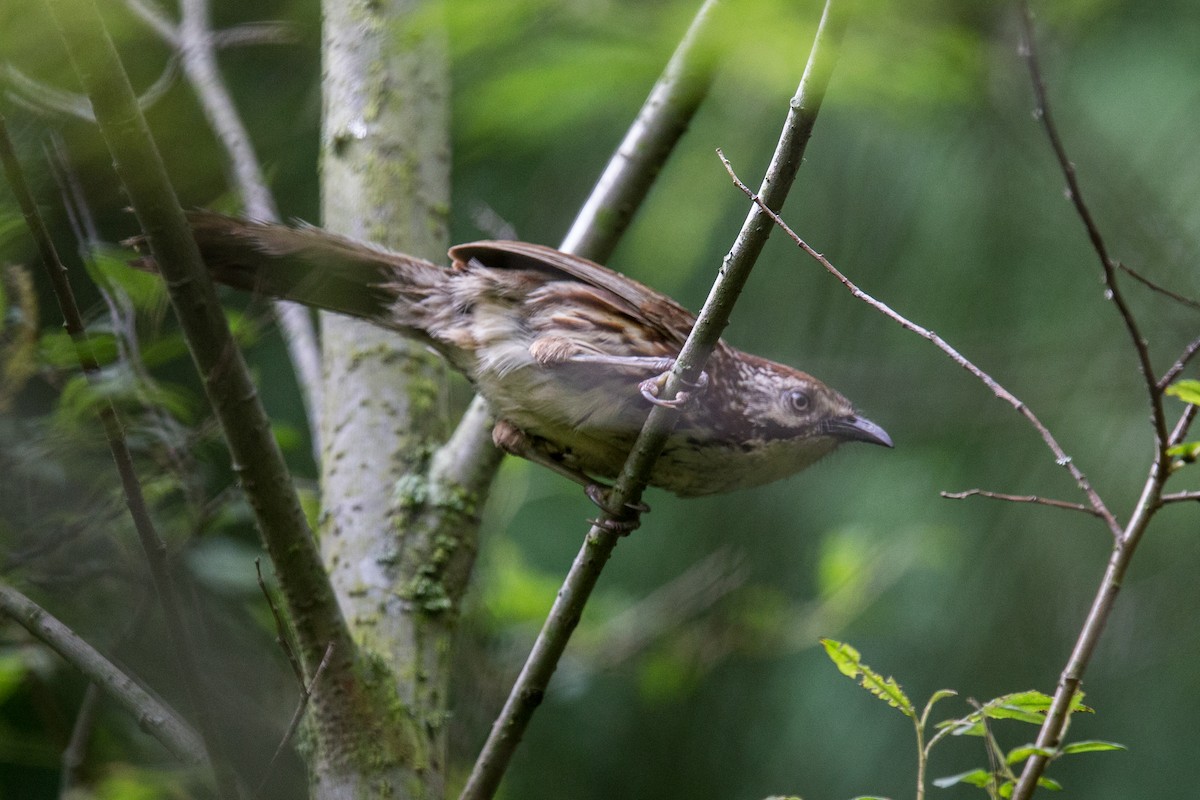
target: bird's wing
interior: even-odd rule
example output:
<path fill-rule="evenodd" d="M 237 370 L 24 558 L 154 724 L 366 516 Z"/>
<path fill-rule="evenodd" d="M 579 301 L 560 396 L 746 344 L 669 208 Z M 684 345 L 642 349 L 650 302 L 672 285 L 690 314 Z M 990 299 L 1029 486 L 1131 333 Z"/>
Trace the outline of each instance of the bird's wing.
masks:
<path fill-rule="evenodd" d="M 668 296 L 628 277 L 586 259 L 545 246 L 513 241 L 481 241 L 452 247 L 449 253 L 458 268 L 473 259 L 490 268 L 537 271 L 560 280 L 573 281 L 602 291 L 590 293 L 594 302 L 604 299 L 616 306 L 614 310 L 630 315 L 659 331 L 678 348 L 695 322 L 695 316 Z"/>

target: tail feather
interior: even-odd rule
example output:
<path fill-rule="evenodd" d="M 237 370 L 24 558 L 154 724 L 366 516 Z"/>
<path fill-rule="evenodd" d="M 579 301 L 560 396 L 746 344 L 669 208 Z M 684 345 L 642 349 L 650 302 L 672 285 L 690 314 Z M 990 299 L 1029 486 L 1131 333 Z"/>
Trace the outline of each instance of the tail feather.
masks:
<path fill-rule="evenodd" d="M 294 227 L 235 218 L 209 211 L 192 211 L 187 216 L 204 261 L 215 281 L 260 295 L 289 300 L 386 324 L 392 317 L 398 293 L 423 295 L 446 278 L 447 269 L 430 262 L 393 252 L 309 226 Z M 158 272 L 152 256 L 146 255 L 132 263 L 135 267 Z M 140 238 L 130 241 L 136 247 L 142 243 Z"/>

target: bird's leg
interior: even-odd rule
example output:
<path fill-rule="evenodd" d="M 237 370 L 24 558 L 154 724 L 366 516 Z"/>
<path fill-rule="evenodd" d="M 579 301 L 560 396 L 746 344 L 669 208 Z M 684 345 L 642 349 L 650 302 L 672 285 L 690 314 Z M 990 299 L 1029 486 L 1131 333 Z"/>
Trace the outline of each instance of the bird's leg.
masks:
<path fill-rule="evenodd" d="M 543 466 L 566 478 L 587 488 L 596 482 L 585 473 L 567 465 L 549 455 L 535 445 L 530 436 L 507 420 L 499 419 L 494 425 L 492 433 L 493 442 L 497 447 L 505 452 Z"/>
<path fill-rule="evenodd" d="M 664 399 L 659 396 L 676 361 L 675 357 L 623 356 L 589 353 L 570 353 L 562 355 L 556 359 L 557 363 L 589 363 L 659 372 L 660 374 L 642 381 L 638 385 L 639 391 L 644 398 L 653 404 L 673 408 L 679 408 L 687 404 L 694 394 L 703 391 L 709 382 L 708 374 L 702 371 L 695 382 L 685 382 L 687 389 L 678 391 L 673 399 Z"/>
<path fill-rule="evenodd" d="M 614 509 L 608 502 L 612 487 L 592 478 L 581 470 L 571 467 L 552 457 L 536 446 L 525 432 L 506 420 L 500 419 L 495 423 L 492 433 L 494 444 L 503 451 L 542 466 L 584 487 L 586 496 L 603 511 L 607 512 L 613 520 L 591 521 L 617 533 L 627 534 L 640 525 L 639 515 L 651 510 L 645 503 L 626 503 L 622 509 Z"/>

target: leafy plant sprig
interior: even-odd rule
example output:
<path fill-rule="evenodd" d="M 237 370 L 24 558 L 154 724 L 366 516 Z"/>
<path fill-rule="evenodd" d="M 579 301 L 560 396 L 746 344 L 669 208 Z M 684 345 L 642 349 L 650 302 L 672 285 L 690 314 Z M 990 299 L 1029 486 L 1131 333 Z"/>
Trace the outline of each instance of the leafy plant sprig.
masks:
<path fill-rule="evenodd" d="M 1032 690 L 1005 694 L 981 704 L 973 702 L 975 710 L 961 717 L 944 720 L 935 724 L 937 732 L 926 740 L 930 716 L 935 703 L 958 694 L 946 688 L 933 693 L 920 712 L 894 678 L 884 676 L 862 662 L 860 652 L 851 645 L 826 638 L 821 641 L 831 659 L 840 671 L 913 721 L 917 742 L 918 767 L 916 799 L 924 800 L 927 762 L 933 747 L 947 736 L 978 736 L 984 739 L 989 761 L 989 768 L 977 768 L 933 781 L 933 785 L 944 788 L 960 783 L 983 788 L 992 800 L 1011 797 L 1017 781 L 1014 768 L 1036 754 L 1052 760 L 1071 754 L 1126 749 L 1123 745 L 1105 741 L 1087 740 L 1067 744 L 1057 749 L 1040 748 L 1032 744 L 1021 745 L 1005 752 L 993 735 L 989 723 L 993 720 L 1015 720 L 1040 727 L 1053 700 L 1051 696 Z M 1082 703 L 1083 693 L 1077 690 L 1070 707 L 1070 713 L 1081 712 L 1094 713 L 1093 709 Z M 1050 790 L 1062 789 L 1058 782 L 1042 776 L 1037 785 Z M 882 798 L 863 796 L 854 800 L 886 800 Z"/>

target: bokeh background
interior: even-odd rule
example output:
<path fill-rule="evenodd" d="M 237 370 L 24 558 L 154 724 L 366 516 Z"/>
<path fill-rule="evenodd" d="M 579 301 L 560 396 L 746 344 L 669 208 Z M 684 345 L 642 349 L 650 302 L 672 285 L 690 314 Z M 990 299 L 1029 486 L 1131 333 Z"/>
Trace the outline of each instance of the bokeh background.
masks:
<path fill-rule="evenodd" d="M 804 475 L 756 491 L 684 501 L 653 491 L 645 527 L 622 542 L 502 790 L 504 798 L 699 798 L 913 796 L 915 750 L 910 722 L 838 674 L 816 642 L 820 635 L 848 641 L 920 702 L 941 687 L 960 691 L 934 719 L 967 713 L 967 701 L 1030 688 L 1052 691 L 1103 569 L 1112 540 L 1093 518 L 1040 507 L 942 499 L 938 493 L 972 488 L 1080 500 L 1073 483 L 1024 421 L 935 349 L 867 308 L 776 233 L 725 334 L 737 346 L 808 370 L 841 390 L 895 437 L 895 451 L 850 446 Z M 1134 504 L 1152 454 L 1148 410 L 1128 344 L 1037 120 L 1010 3 L 865 3 L 849 35 L 785 218 L 865 290 L 944 337 L 1029 404 L 1122 517 Z M 526 241 L 557 243 L 666 60 L 698 3 L 621 0 L 454 0 L 447 5 L 453 66 L 453 239 L 464 242 L 510 229 Z M 1045 74 L 1054 111 L 1089 200 L 1116 257 L 1178 293 L 1200 297 L 1200 6 L 1186 0 L 1035 3 Z M 0 350 L 25 366 L 6 375 L 0 429 L 0 565 L 8 578 L 153 680 L 166 669 L 162 638 L 87 393 L 77 385 L 46 283 L 33 272 L 37 342 L 22 332 L 33 316 L 8 287 Z M 112 367 L 112 391 L 125 406 L 156 508 L 218 644 L 207 657 L 252 759 L 268 756 L 295 698 L 253 575 L 257 541 L 161 295 L 141 285 L 137 316 L 152 384 Z M 1163 510 L 1144 541 L 1083 687 L 1097 713 L 1076 718 L 1069 736 L 1120 741 L 1128 752 L 1073 756 L 1051 768 L 1073 798 L 1173 797 L 1194 787 L 1200 705 L 1200 541 L 1195 504 Z M 730 53 L 710 96 L 610 264 L 697 309 L 747 210 L 713 152 L 720 146 L 747 183 L 757 183 L 801 73 L 820 8 L 814 1 L 731 0 Z M 582 538 L 591 507 L 576 486 L 510 458 L 492 494 L 463 639 L 452 735 L 460 769 L 467 768 Z M 318 222 L 319 12 L 313 1 L 213 2 L 216 26 L 285 19 L 288 43 L 225 50 L 221 62 L 285 215 Z M 100 140 L 90 125 L 56 113 L 14 73 L 69 91 L 75 86 L 41 4 L 9 0 L 0 7 L 0 58 L 6 71 L 1 103 L 65 255 L 76 251 L 43 151 L 59 135 L 103 237 L 111 243 L 135 232 Z M 71 670 L 6 624 L 0 651 L 0 798 L 56 797 L 62 748 L 85 685 Z M 175 82 L 148 112 L 185 206 L 231 207 L 223 158 L 186 84 Z M 102 704 L 87 774 L 104 798 L 178 796 L 196 789 L 119 711 Z M 229 303 L 299 482 L 311 493 L 315 473 L 299 403 L 277 330 L 262 307 L 230 294 Z M 1128 284 L 1160 372 L 1198 332 L 1198 312 Z M 154 83 L 169 51 L 117 2 L 105 9 L 136 86 Z M 933 778 L 987 765 L 979 739 L 950 739 L 932 755 Z M 0 192 L 0 262 L 35 264 L 7 191 Z M 73 282 L 99 333 L 115 324 L 75 258 Z M 1006 747 L 1032 740 L 1036 729 L 1011 723 L 994 729 Z M 1200 466 L 1175 478 L 1173 490 L 1197 489 Z M 92 271 L 120 275 L 120 250 Z M 980 791 L 959 785 L 935 796 L 968 797 Z M 296 758 L 282 768 L 303 786 Z"/>

